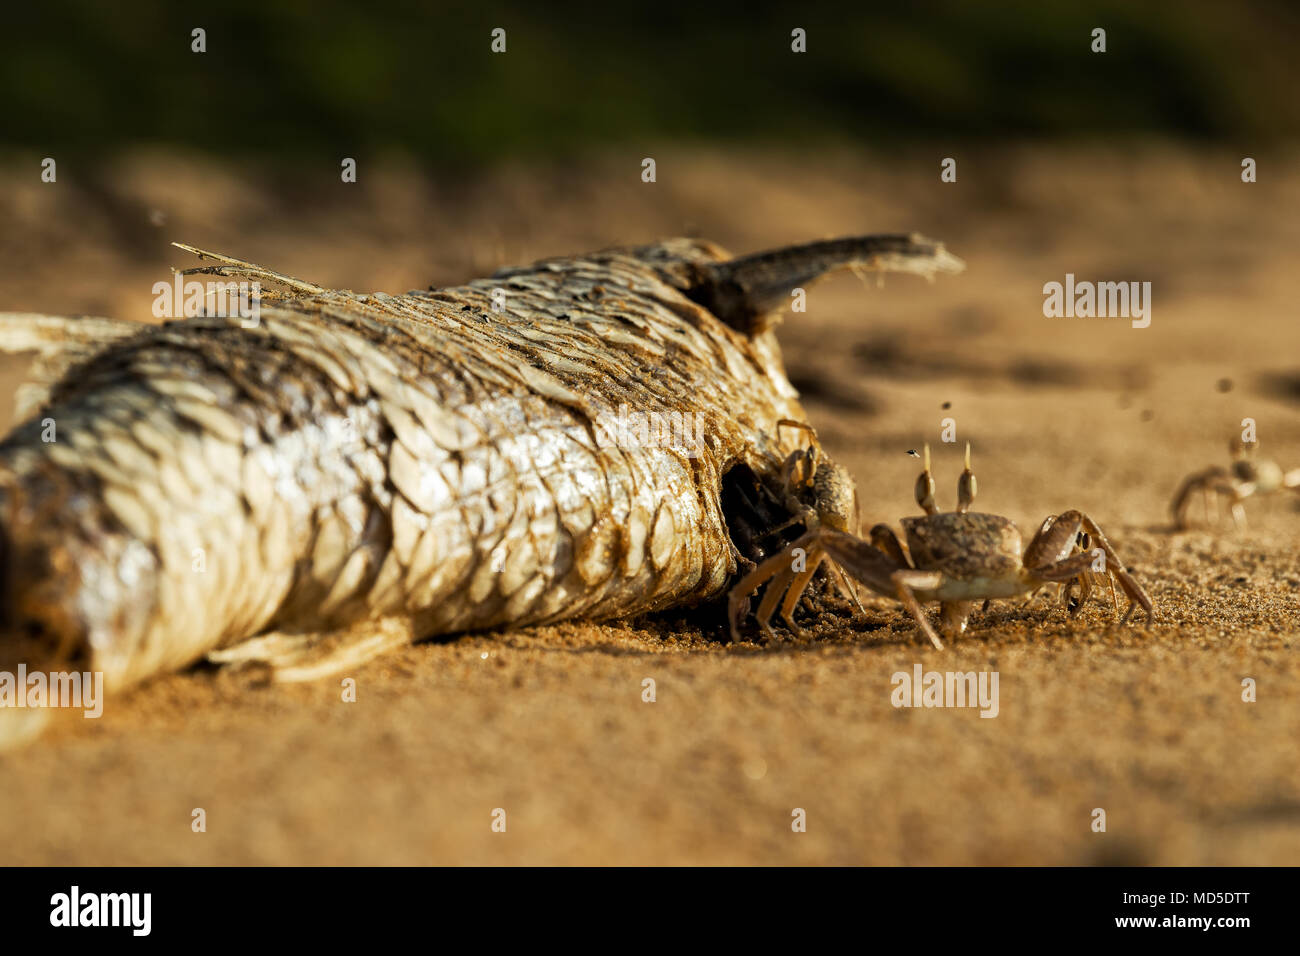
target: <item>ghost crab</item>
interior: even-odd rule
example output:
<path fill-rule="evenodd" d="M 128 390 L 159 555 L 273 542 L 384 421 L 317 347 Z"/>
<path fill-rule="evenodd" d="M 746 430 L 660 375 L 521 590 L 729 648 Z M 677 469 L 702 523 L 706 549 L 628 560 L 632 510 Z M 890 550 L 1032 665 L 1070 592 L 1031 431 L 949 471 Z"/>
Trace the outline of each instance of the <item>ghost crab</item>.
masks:
<path fill-rule="evenodd" d="M 1215 466 L 1187 476 L 1172 500 L 1170 507 L 1177 530 L 1184 530 L 1189 527 L 1187 513 L 1194 493 L 1198 491 L 1202 493 L 1208 518 L 1213 493 L 1227 499 L 1235 528 L 1244 528 L 1246 521 L 1243 500 L 1254 495 L 1269 495 L 1285 489 L 1300 491 L 1300 467 L 1287 472 L 1273 460 L 1257 458 L 1258 442 L 1244 442 L 1234 436 L 1229 446 L 1232 462 L 1231 468 Z"/>
<path fill-rule="evenodd" d="M 941 604 L 941 631 L 950 638 L 963 633 L 975 602 L 1033 594 L 1048 584 L 1059 583 L 1066 598 L 1076 584 L 1082 589 L 1079 601 L 1071 603 L 1070 616 L 1077 615 L 1089 598 L 1098 577 L 1110 580 L 1113 600 L 1115 582 L 1130 600 L 1121 622 L 1127 624 L 1137 607 L 1143 608 L 1148 624 L 1153 618 L 1153 601 L 1127 570 L 1094 519 L 1075 509 L 1047 518 L 1022 552 L 1020 530 L 1008 517 L 970 512 L 977 491 L 967 444 L 965 469 L 958 481 L 958 510 L 942 514 L 935 501 L 928 444 L 924 452 L 924 468 L 915 485 L 916 500 L 926 515 L 901 519 L 906 546 L 887 524 L 875 525 L 865 540 L 857 535 L 856 493 L 846 472 L 821 453 L 815 438 L 806 451 L 792 453 L 785 466 L 788 503 L 808 530 L 787 549 L 768 557 L 738 581 L 729 594 L 729 617 L 734 638 L 746 598 L 765 583 L 769 584 L 755 616 L 768 638 L 775 638 L 769 622 L 780 601 L 781 617 L 795 634 L 801 633 L 791 616 L 817 567 L 824 561 L 879 594 L 899 601 L 938 650 L 944 645 L 920 605 L 935 600 Z"/>
<path fill-rule="evenodd" d="M 819 566 L 826 561 L 839 591 L 848 596 L 863 610 L 855 593 L 834 561 L 828 561 L 821 537 L 827 534 L 856 535 L 859 529 L 857 491 L 851 476 L 824 453 L 812 425 L 784 418 L 777 423 L 778 436 L 783 426 L 804 431 L 809 435 L 809 446 L 790 452 L 783 465 L 781 494 L 785 510 L 794 516 L 787 521 L 764 530 L 759 537 L 773 537 L 795 524 L 802 524 L 806 532 L 784 548 L 762 560 L 729 591 L 729 618 L 733 640 L 739 640 L 738 625 L 749 597 L 763 582 L 771 581 L 754 616 L 769 641 L 779 640 L 769 624 L 783 593 L 787 598 L 780 606 L 781 617 L 791 632 L 802 637 L 802 630 L 793 619 L 793 613 Z"/>

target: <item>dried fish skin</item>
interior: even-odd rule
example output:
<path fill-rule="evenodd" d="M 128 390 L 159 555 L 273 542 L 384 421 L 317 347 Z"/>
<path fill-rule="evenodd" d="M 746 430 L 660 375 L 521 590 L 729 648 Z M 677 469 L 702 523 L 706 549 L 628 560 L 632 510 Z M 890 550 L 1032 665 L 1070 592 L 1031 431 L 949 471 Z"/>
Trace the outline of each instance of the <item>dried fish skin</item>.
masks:
<path fill-rule="evenodd" d="M 0 578 L 6 631 L 38 634 L 54 654 L 72 654 L 121 687 L 267 632 L 323 633 L 382 616 L 407 620 L 415 637 L 578 617 L 600 619 L 699 603 L 723 594 L 740 561 L 722 504 L 723 478 L 737 463 L 773 486 L 797 436 L 774 427 L 782 419 L 807 420 L 785 372 L 768 311 L 783 268 L 800 277 L 848 266 L 952 271 L 952 258 L 926 239 L 866 237 L 735 260 L 707 241 L 681 240 L 544 261 L 453 288 L 396 295 L 332 291 L 295 280 L 286 299 L 262 306 L 253 328 L 236 317 L 200 317 L 107 335 L 52 381 L 41 409 L 0 441 Z M 261 268 L 226 259 L 223 276 Z"/>

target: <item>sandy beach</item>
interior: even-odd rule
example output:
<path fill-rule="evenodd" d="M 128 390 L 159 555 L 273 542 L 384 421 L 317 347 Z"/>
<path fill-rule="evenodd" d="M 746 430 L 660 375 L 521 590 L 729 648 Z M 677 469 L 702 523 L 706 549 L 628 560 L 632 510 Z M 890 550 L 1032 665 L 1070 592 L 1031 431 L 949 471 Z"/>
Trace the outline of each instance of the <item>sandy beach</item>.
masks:
<path fill-rule="evenodd" d="M 1300 494 L 1248 500 L 1246 529 L 1221 520 L 1175 533 L 1167 504 L 1185 474 L 1228 461 L 1228 441 L 1252 420 L 1263 456 L 1300 468 L 1300 342 L 1293 263 L 1300 240 L 1300 178 L 1294 156 L 1260 156 L 1260 182 L 1242 184 L 1239 155 L 1150 144 L 1129 151 L 1021 147 L 958 153 L 959 181 L 943 185 L 933 149 L 883 154 L 687 151 L 661 156 L 659 182 L 645 185 L 626 157 L 600 155 L 565 165 L 513 167 L 442 181 L 394 159 L 346 190 L 329 169 L 290 181 L 255 169 L 160 154 L 131 154 L 95 181 L 50 189 L 35 180 L 2 196 L 0 309 L 149 319 L 152 285 L 189 261 L 172 240 L 239 256 L 330 287 L 396 292 L 459 282 L 511 263 L 676 235 L 703 235 L 739 254 L 799 241 L 864 232 L 915 231 L 944 240 L 968 270 L 930 285 L 906 275 L 866 284 L 845 273 L 809 289 L 807 313 L 787 315 L 779 332 L 790 375 L 826 448 L 857 480 L 864 527 L 914 514 L 915 448 L 931 444 L 941 507 L 952 508 L 964 442 L 972 443 L 980 509 L 1012 517 L 1028 538 L 1045 516 L 1075 507 L 1092 515 L 1158 606 L 1154 624 L 1118 627 L 1107 603 L 1093 602 L 1075 620 L 1045 596 L 1029 604 L 997 601 L 942 653 L 933 649 L 894 600 L 864 597 L 865 615 L 834 599 L 800 614 L 805 640 L 729 642 L 715 615 L 699 612 L 478 634 L 412 646 L 357 670 L 355 702 L 344 702 L 339 681 L 270 686 L 253 675 L 203 666 L 110 697 L 99 721 L 61 715 L 39 741 L 0 757 L 0 864 L 255 864 L 1300 864 Z M 1136 329 L 1127 318 L 1045 318 L 1043 284 L 1078 279 L 1151 282 L 1150 326 Z M 990 720 L 971 708 L 895 708 L 892 676 L 924 670 L 998 672 L 999 712 Z M 9 420 L 21 362 L 0 366 L 0 417 Z M 195 807 L 206 811 L 206 833 L 190 829 Z M 1106 810 L 1106 832 L 1092 831 L 1095 808 Z M 492 832 L 494 810 L 505 810 L 506 833 Z M 1243 679 L 1254 679 L 1257 699 L 1243 702 Z M 796 809 L 806 812 L 806 832 L 791 831 Z M 958 441 L 940 441 L 948 417 Z"/>

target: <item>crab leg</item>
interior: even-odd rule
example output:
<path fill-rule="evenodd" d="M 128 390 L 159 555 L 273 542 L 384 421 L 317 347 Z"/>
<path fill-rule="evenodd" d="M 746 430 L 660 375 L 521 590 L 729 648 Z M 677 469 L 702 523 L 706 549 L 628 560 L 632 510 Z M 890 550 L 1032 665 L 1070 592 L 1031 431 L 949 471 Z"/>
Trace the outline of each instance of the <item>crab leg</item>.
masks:
<path fill-rule="evenodd" d="M 836 580 L 837 586 L 843 596 L 849 597 L 860 612 L 865 612 L 856 590 L 851 584 L 838 565 L 831 561 L 827 561 L 827 566 L 833 574 Z"/>
<path fill-rule="evenodd" d="M 1087 532 L 1104 553 L 1106 560 L 1106 571 L 1116 580 L 1131 602 L 1120 623 L 1127 623 L 1137 607 L 1142 606 L 1149 624 L 1153 618 L 1153 603 L 1139 583 L 1132 577 L 1096 522 L 1085 513 L 1072 510 L 1058 515 L 1051 526 L 1045 526 L 1031 543 L 1025 554 L 1025 565 L 1034 574 L 1041 577 L 1050 567 L 1066 563 L 1061 559 L 1069 552 L 1064 548 L 1058 549 L 1056 561 L 1051 559 L 1052 547 L 1062 540 L 1071 541 L 1080 530 Z M 1092 555 L 1087 554 L 1065 559 L 1071 561 L 1086 556 L 1090 570 Z"/>
<path fill-rule="evenodd" d="M 942 650 L 943 645 L 916 598 L 914 590 L 932 590 L 939 587 L 943 580 L 942 573 L 916 570 L 909 567 L 900 567 L 892 557 L 869 542 L 848 534 L 823 528 L 820 532 L 820 542 L 829 557 L 855 579 L 883 596 L 893 597 L 901 602 L 936 648 Z"/>
<path fill-rule="evenodd" d="M 756 590 L 766 583 L 772 581 L 756 616 L 769 638 L 775 640 L 775 635 L 768 623 L 782 593 L 801 572 L 796 572 L 791 569 L 792 560 L 790 552 L 797 548 L 803 548 L 809 552 L 816 544 L 819 532 L 811 532 L 798 539 L 788 548 L 772 555 L 761 562 L 734 585 L 729 593 L 728 616 L 732 639 L 739 642 L 740 610 L 745 600 Z"/>
<path fill-rule="evenodd" d="M 1187 477 L 1171 502 L 1170 509 L 1179 530 L 1187 527 L 1187 513 L 1193 494 L 1198 491 L 1202 492 L 1208 518 L 1211 502 L 1215 500 L 1211 495 L 1217 495 L 1229 500 L 1234 524 L 1240 527 L 1244 524 L 1245 518 L 1241 501 L 1254 492 L 1254 485 L 1236 483 L 1225 467 L 1215 466 Z M 1214 520 L 1217 520 L 1217 507 Z"/>
<path fill-rule="evenodd" d="M 801 577 L 804 572 L 797 572 L 789 567 L 781 567 L 766 590 L 754 617 L 769 641 L 776 643 L 778 638 L 771 626 L 770 622 L 783 594 L 788 589 L 793 590 L 791 585 Z M 777 555 L 786 559 L 786 564 L 790 563 L 787 555 Z M 796 593 L 796 600 L 802 592 L 802 588 Z"/>
<path fill-rule="evenodd" d="M 888 525 L 881 523 L 872 527 L 869 533 L 869 538 L 873 546 L 884 552 L 899 565 L 903 567 L 914 567 L 905 548 L 896 533 Z"/>
<path fill-rule="evenodd" d="M 781 604 L 780 613 L 783 620 L 792 633 L 799 637 L 803 636 L 802 629 L 793 621 L 793 613 L 818 567 L 824 559 L 824 552 L 815 545 L 808 551 L 806 569 L 795 576 L 789 586 L 785 601 Z M 763 620 L 760 607 L 759 620 Z"/>

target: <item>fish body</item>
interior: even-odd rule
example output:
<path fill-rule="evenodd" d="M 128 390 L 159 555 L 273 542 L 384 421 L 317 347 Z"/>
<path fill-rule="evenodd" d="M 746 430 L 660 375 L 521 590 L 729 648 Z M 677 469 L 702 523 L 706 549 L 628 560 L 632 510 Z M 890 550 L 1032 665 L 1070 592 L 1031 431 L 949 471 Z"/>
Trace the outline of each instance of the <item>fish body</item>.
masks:
<path fill-rule="evenodd" d="M 869 237 L 843 249 L 824 242 L 735 261 L 707 241 L 682 240 L 544 261 L 456 287 L 397 295 L 326 290 L 298 282 L 284 300 L 262 304 L 256 321 L 208 315 L 149 327 L 109 322 L 97 345 L 75 335 L 75 361 L 46 363 L 59 377 L 41 386 L 40 407 L 0 442 L 0 580 L 5 634 L 26 634 L 122 687 L 269 632 L 314 635 L 381 618 L 405 621 L 413 638 L 574 618 L 602 619 L 700 603 L 723 594 L 742 560 L 724 505 L 724 478 L 740 464 L 774 500 L 783 462 L 800 436 L 776 428 L 779 420 L 807 420 L 784 369 L 769 314 L 782 295 L 782 268 L 801 281 L 842 266 L 952 271 L 961 263 L 920 237 Z M 221 273 L 279 276 L 244 263 Z"/>

